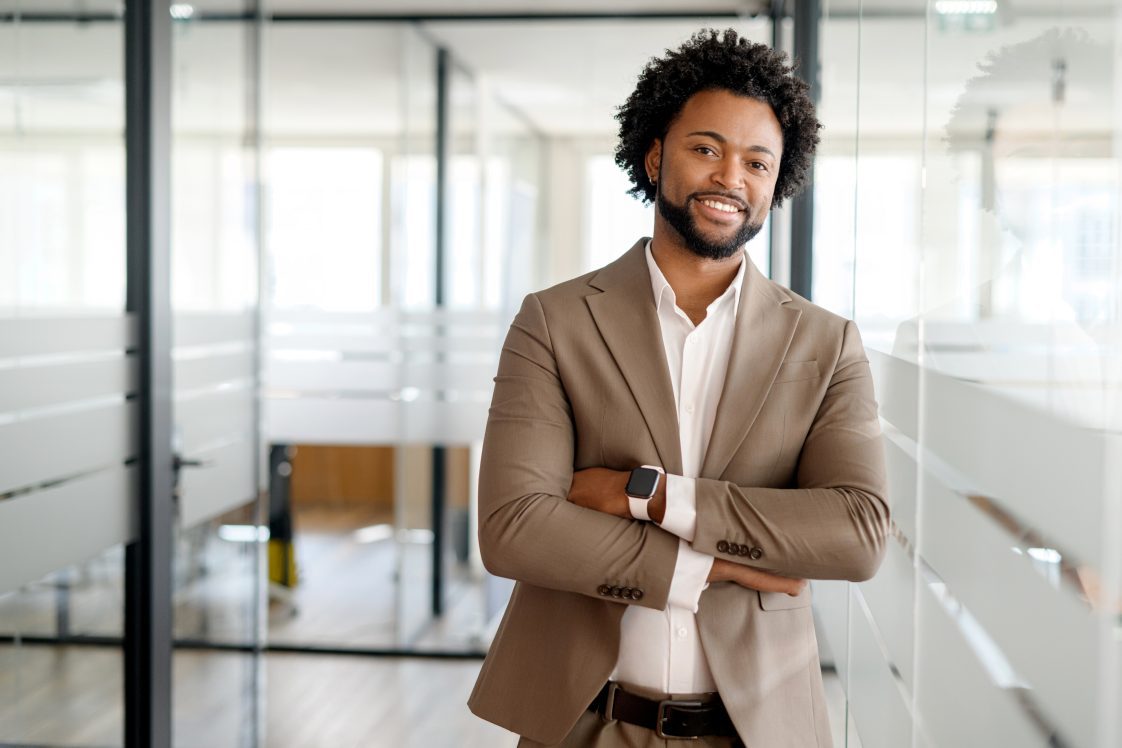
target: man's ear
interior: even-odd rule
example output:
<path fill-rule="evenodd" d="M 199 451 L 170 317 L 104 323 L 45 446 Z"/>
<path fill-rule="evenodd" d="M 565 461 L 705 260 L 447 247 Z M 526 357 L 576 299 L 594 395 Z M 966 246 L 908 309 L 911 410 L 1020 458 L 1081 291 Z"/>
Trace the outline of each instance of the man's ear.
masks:
<path fill-rule="evenodd" d="M 656 138 L 652 143 L 647 152 L 645 158 L 645 167 L 648 178 L 653 185 L 657 183 L 661 162 L 662 140 Z"/>

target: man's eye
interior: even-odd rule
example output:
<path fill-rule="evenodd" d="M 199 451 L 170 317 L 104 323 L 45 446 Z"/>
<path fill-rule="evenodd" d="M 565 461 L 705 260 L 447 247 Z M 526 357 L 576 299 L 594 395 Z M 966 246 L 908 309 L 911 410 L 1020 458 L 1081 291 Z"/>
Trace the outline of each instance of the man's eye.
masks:
<path fill-rule="evenodd" d="M 756 161 L 752 161 L 749 165 L 751 169 L 761 171 L 768 171 L 768 165 L 762 162 Z"/>
<path fill-rule="evenodd" d="M 711 155 L 716 154 L 714 150 L 707 146 L 698 146 L 695 150 L 703 155 Z"/>

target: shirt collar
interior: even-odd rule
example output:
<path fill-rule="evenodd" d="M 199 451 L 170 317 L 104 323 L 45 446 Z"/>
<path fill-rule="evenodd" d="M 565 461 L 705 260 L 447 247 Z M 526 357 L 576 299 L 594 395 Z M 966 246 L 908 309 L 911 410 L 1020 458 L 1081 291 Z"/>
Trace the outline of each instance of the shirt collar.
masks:
<path fill-rule="evenodd" d="M 670 305 L 669 309 L 673 309 L 676 305 L 676 295 L 655 260 L 651 248 L 653 240 L 648 240 L 645 247 L 645 255 L 657 309 L 662 310 L 664 302 Z M 706 311 L 710 312 L 731 295 L 733 300 L 733 317 L 738 310 L 740 296 L 747 265 L 747 253 L 742 249 L 742 261 L 735 276 L 727 289 L 710 304 Z"/>

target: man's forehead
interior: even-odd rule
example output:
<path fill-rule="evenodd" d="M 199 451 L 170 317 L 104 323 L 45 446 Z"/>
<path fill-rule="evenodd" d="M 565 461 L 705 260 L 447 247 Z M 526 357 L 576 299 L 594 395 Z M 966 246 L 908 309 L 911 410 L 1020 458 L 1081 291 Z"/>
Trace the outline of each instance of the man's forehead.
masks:
<path fill-rule="evenodd" d="M 707 89 L 694 94 L 685 103 L 668 128 L 668 133 L 673 132 L 677 137 L 706 136 L 725 142 L 749 141 L 748 146 L 782 147 L 782 129 L 774 111 L 767 101 L 723 89 Z"/>

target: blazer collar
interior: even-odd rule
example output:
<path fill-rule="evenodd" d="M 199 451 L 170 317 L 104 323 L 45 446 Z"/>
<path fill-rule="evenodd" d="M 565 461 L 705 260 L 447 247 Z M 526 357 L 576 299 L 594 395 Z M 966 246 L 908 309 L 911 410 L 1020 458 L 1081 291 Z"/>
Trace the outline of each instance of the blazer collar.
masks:
<path fill-rule="evenodd" d="M 673 395 L 645 253 L 647 238 L 641 239 L 623 255 L 590 277 L 589 285 L 603 292 L 585 297 L 592 316 L 643 415 L 664 469 L 671 473 L 681 474 L 680 439 Z M 795 332 L 801 312 L 788 302 L 793 298 L 765 277 L 745 254 L 746 272 L 741 290 L 728 369 L 702 471 L 700 477 L 719 478 L 751 428 L 768 395 Z"/>
<path fill-rule="evenodd" d="M 631 391 L 651 433 L 662 467 L 671 474 L 681 474 L 680 440 L 673 392 L 644 252 L 647 238 L 640 240 L 622 256 L 599 271 L 589 280 L 589 284 L 604 293 L 587 295 L 586 301 L 598 329 Z"/>

